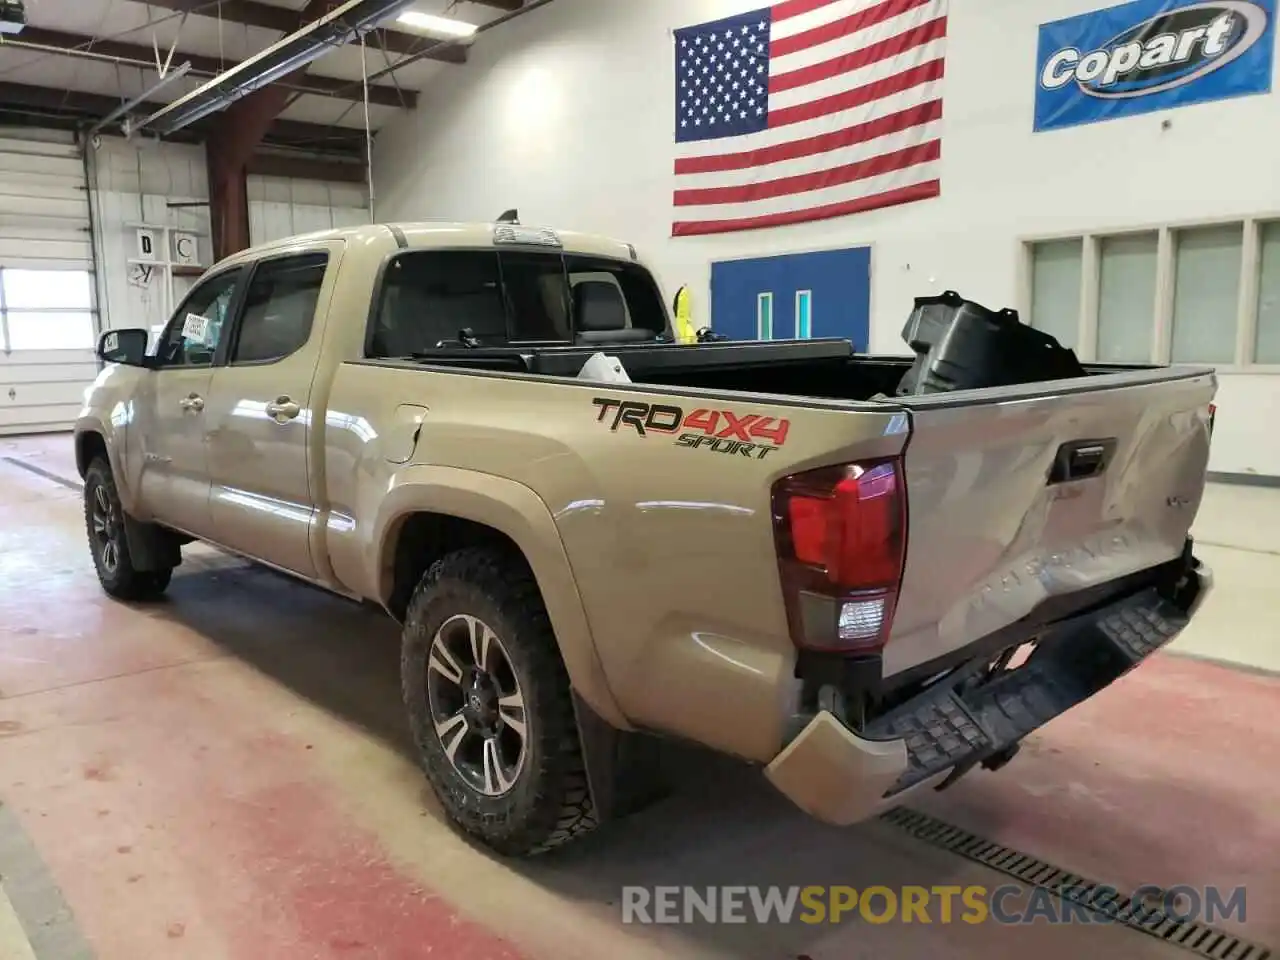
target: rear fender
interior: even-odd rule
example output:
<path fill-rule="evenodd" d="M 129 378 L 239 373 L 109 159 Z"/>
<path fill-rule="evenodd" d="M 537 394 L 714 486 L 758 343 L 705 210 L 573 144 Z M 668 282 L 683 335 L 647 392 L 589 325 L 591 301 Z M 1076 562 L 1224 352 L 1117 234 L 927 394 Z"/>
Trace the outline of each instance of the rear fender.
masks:
<path fill-rule="evenodd" d="M 415 513 L 432 512 L 483 524 L 506 535 L 519 547 L 531 568 L 545 604 L 574 693 L 608 724 L 623 730 L 630 728 L 608 687 L 565 548 L 548 507 L 533 490 L 515 481 L 483 473 L 438 465 L 414 465 L 397 472 L 385 497 L 381 498 L 373 534 L 378 596 L 385 605 L 390 601 L 394 583 L 395 543 L 404 521 Z"/>

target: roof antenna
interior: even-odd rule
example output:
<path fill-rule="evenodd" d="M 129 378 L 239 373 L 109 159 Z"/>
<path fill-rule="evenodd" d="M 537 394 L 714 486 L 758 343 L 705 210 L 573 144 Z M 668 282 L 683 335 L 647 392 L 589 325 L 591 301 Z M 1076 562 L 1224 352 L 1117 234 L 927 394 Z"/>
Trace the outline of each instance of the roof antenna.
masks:
<path fill-rule="evenodd" d="M 518 214 L 518 210 L 513 208 L 504 212 L 497 218 L 496 222 L 500 223 L 519 224 Z"/>

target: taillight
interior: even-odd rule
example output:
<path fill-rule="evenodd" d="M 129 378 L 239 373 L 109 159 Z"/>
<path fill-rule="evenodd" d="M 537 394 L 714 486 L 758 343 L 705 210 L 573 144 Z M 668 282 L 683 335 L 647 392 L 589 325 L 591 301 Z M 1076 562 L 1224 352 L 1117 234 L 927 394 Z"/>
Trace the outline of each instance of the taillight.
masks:
<path fill-rule="evenodd" d="M 865 652 L 882 648 L 891 626 L 905 559 L 906 494 L 899 460 L 847 464 L 784 477 L 773 486 L 775 534 L 789 625 L 794 643 L 805 648 Z"/>
<path fill-rule="evenodd" d="M 1216 404 L 1211 403 L 1208 407 L 1209 419 L 1209 434 L 1212 436 L 1216 411 Z"/>

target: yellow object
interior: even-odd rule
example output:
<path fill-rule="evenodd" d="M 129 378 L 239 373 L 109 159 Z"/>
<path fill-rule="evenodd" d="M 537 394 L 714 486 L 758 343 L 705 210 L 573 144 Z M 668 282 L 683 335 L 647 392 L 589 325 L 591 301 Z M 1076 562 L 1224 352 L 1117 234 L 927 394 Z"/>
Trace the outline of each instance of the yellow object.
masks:
<path fill-rule="evenodd" d="M 675 331 L 676 342 L 682 344 L 696 343 L 696 332 L 692 322 L 691 309 L 691 295 L 687 286 L 680 287 L 675 299 Z"/>

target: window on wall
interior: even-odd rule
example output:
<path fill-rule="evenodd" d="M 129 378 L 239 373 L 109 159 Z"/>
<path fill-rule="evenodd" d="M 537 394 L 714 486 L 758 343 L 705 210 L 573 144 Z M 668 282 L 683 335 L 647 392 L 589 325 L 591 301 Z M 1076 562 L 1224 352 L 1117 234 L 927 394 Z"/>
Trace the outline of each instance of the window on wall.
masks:
<path fill-rule="evenodd" d="M 1242 252 L 1243 224 L 1180 230 L 1173 232 L 1175 248 L 1171 359 L 1175 362 L 1202 362 L 1228 365 L 1235 360 L 1237 319 L 1239 310 L 1239 282 Z"/>
<path fill-rule="evenodd" d="M 803 290 L 796 293 L 795 312 L 795 320 L 796 330 L 795 335 L 797 339 L 807 339 L 812 337 L 812 290 Z"/>
<path fill-rule="evenodd" d="M 757 302 L 757 340 L 773 340 L 773 295 L 770 291 L 758 294 Z"/>
<path fill-rule="evenodd" d="M 86 271 L 40 270 L 0 268 L 0 347 L 7 351 L 44 350 L 84 350 L 93 348 L 96 336 L 94 316 L 92 275 Z"/>
<path fill-rule="evenodd" d="M 1156 285 L 1158 234 L 1143 234 L 1103 238 L 1099 247 L 1099 272 L 1096 357 L 1099 361 L 1121 363 L 1150 362 L 1152 353 Z"/>
<path fill-rule="evenodd" d="M 1077 345 L 1080 313 L 1083 239 L 1078 238 L 1033 244 L 1031 252 L 1032 285 L 1033 293 L 1029 321 L 1032 326 L 1056 338 L 1064 346 L 1073 348 Z"/>
<path fill-rule="evenodd" d="M 1025 242 L 1030 285 L 1025 294 L 1030 323 L 1074 346 L 1085 361 L 1128 363 L 1178 363 L 1223 366 L 1280 366 L 1280 221 L 1244 220 L 1224 223 L 1178 224 L 1119 234 L 1094 233 L 1075 238 Z"/>
<path fill-rule="evenodd" d="M 1252 354 L 1253 362 L 1260 364 L 1280 364 L 1280 221 L 1261 225 L 1259 241 L 1258 300 L 1256 336 Z"/>

